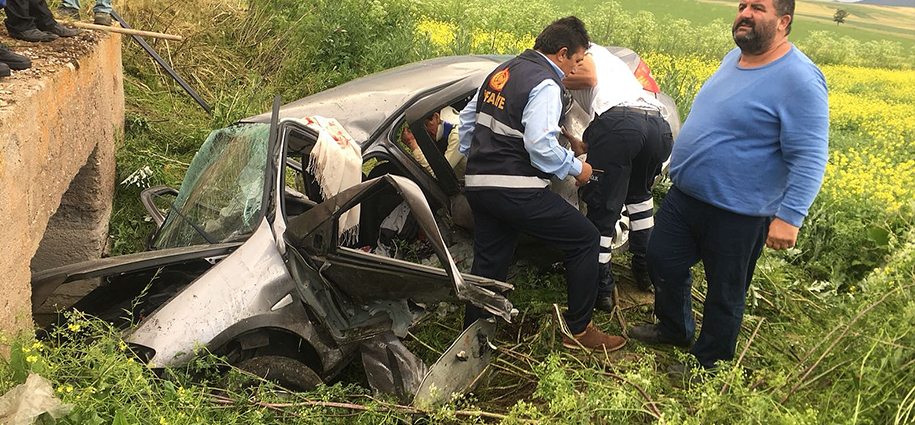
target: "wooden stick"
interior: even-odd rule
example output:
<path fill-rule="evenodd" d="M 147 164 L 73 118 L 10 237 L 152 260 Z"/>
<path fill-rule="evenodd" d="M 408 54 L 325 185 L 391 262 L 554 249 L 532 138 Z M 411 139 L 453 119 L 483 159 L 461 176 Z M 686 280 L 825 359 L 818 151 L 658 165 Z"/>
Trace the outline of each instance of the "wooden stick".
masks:
<path fill-rule="evenodd" d="M 660 423 L 664 424 L 665 422 L 661 413 L 659 409 L 651 397 L 647 393 L 647 392 L 638 385 L 622 376 L 608 371 L 603 371 L 602 374 L 619 380 L 623 382 L 633 386 L 646 400 L 649 408 L 649 413 L 653 416 L 658 419 Z"/>
<path fill-rule="evenodd" d="M 510 369 L 495 362 L 491 362 L 490 365 L 496 368 L 501 370 L 505 374 L 519 378 L 531 383 L 537 383 L 537 380 L 520 374 L 516 371 Z"/>
<path fill-rule="evenodd" d="M 564 335 L 572 341 L 582 350 L 587 354 L 590 361 L 595 362 L 596 361 L 593 355 L 593 351 L 583 346 L 573 335 L 570 330 L 561 313 L 560 307 L 554 303 L 553 308 L 556 320 L 557 320 L 559 329 L 561 334 Z"/>
<path fill-rule="evenodd" d="M 771 341 L 765 338 L 760 335 L 757 335 L 757 338 L 766 343 L 772 348 L 786 356 L 790 354 L 796 358 L 798 357 L 792 353 L 786 353 L 783 349 L 776 345 Z M 745 323 L 741 323 L 741 329 L 747 332 L 752 332 L 750 328 Z M 698 318 L 704 320 L 704 316 L 700 312 L 696 311 L 695 313 Z"/>
<path fill-rule="evenodd" d="M 817 360 L 809 367 L 805 371 L 798 381 L 778 403 L 783 405 L 794 392 L 803 384 L 805 380 L 831 351 L 843 338 L 849 331 L 852 326 L 862 317 L 871 310 L 886 300 L 890 296 L 900 291 L 915 287 L 915 284 L 905 285 L 888 292 L 878 300 L 860 312 L 846 325 L 844 330 L 840 334 L 825 350 Z"/>
<path fill-rule="evenodd" d="M 835 365 L 823 372 L 814 377 L 807 380 L 798 390 L 801 390 L 812 384 L 824 376 L 828 374 L 834 370 L 842 366 L 849 364 L 853 360 L 846 360 Z"/>
<path fill-rule="evenodd" d="M 614 286 L 612 295 L 614 300 L 614 308 L 612 314 L 616 316 L 620 325 L 622 330 L 621 333 L 624 338 L 628 340 L 629 338 L 627 328 L 627 323 L 621 312 L 620 305 L 620 301 L 618 289 L 616 286 Z"/>
<path fill-rule="evenodd" d="M 440 356 L 442 353 L 438 350 L 435 349 L 420 339 L 415 335 L 411 332 L 408 331 L 408 336 L 412 337 L 411 338 L 419 343 L 427 349 Z"/>
<path fill-rule="evenodd" d="M 382 413 L 390 412 L 412 414 L 410 413 L 429 414 L 436 412 L 430 409 L 425 409 L 383 402 L 376 400 L 382 406 L 366 406 L 350 403 L 315 401 L 305 399 L 304 401 L 291 403 L 269 403 L 253 400 L 249 402 L 256 406 L 301 418 L 302 415 L 283 409 L 289 407 L 321 407 L 346 409 L 358 411 Z M 507 416 L 483 411 L 474 411 L 457 410 L 449 412 L 457 416 L 468 417 L 478 416 L 484 418 L 502 420 L 507 419 Z M 207 394 L 217 403 L 229 406 L 239 407 L 239 403 L 232 398 L 211 393 Z M 520 419 L 525 423 L 533 423 L 532 420 Z"/>
<path fill-rule="evenodd" d="M 183 41 L 183 36 L 162 33 L 123 28 L 118 26 L 105 26 L 73 21 L 63 21 L 77 28 L 81 28 L 95 30 L 147 37 L 178 41 Z"/>
<path fill-rule="evenodd" d="M 749 339 L 746 345 L 742 351 L 734 367 L 739 367 L 741 362 L 748 350 L 759 330 L 765 319 L 766 318 L 761 318 L 755 329 Z M 723 395 L 727 389 L 730 379 L 724 383 L 720 391 L 719 395 Z"/>

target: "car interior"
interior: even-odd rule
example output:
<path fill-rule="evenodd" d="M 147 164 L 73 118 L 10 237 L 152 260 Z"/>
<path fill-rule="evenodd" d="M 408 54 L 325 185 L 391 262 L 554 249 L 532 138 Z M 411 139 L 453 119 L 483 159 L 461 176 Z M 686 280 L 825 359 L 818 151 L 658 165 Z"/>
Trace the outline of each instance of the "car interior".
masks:
<path fill-rule="evenodd" d="M 386 174 L 405 176 L 425 176 L 428 183 L 441 188 L 448 197 L 459 193 L 463 184 L 448 164 L 443 151 L 424 128 L 424 120 L 430 111 L 439 111 L 442 120 L 455 125 L 453 131 L 457 131 L 459 111 L 463 109 L 472 97 L 473 91 L 466 93 L 456 93 L 452 95 L 434 96 L 435 100 L 427 98 L 413 105 L 419 108 L 410 108 L 392 128 L 387 136 L 389 149 L 398 149 L 402 155 L 395 159 L 380 154 L 365 160 L 363 168 L 364 182 Z M 323 201 L 318 185 L 313 176 L 307 172 L 308 156 L 318 134 L 308 127 L 295 125 L 283 125 L 283 137 L 287 138 L 287 157 L 285 167 L 285 189 L 283 210 L 290 219 L 308 210 Z M 358 241 L 351 246 L 357 247 L 375 247 L 382 222 L 402 201 L 392 187 L 386 187 L 374 196 L 362 202 L 361 209 Z M 403 129 L 410 127 L 416 141 L 433 170 L 445 169 L 444 172 L 431 173 L 414 159 L 411 151 L 402 140 Z M 434 211 L 443 206 L 427 196 Z M 442 103 L 442 98 L 451 99 Z"/>

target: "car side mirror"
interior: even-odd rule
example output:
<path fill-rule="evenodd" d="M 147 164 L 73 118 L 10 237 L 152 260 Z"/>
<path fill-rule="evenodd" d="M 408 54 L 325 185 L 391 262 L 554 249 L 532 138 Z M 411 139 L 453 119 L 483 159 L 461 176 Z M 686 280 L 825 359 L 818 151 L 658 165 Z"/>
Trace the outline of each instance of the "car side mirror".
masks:
<path fill-rule="evenodd" d="M 157 228 L 161 226 L 165 219 L 165 214 L 155 205 L 155 198 L 159 198 L 168 195 L 175 197 L 178 193 L 177 190 L 167 186 L 161 185 L 148 188 L 142 191 L 140 197 L 143 205 L 149 213 L 156 224 Z"/>

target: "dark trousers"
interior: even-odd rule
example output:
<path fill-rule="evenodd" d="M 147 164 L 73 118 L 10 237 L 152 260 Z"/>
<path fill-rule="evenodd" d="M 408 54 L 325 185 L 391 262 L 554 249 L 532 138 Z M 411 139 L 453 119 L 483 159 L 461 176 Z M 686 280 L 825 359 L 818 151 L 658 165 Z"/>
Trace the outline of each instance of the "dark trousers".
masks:
<path fill-rule="evenodd" d="M 693 339 L 696 327 L 691 308 L 691 267 L 701 260 L 704 266 L 708 288 L 704 305 L 703 323 L 699 336 L 691 351 L 703 367 L 712 368 L 717 360 L 732 360 L 745 307 L 745 300 L 757 260 L 764 244 L 771 218 L 748 216 L 726 211 L 691 197 L 673 187 L 666 196 L 656 216 L 656 227 L 649 243 L 648 256 L 649 272 L 655 287 L 655 311 L 661 332 L 672 339 L 684 341 Z"/>
<path fill-rule="evenodd" d="M 539 239 L 564 253 L 567 285 L 568 309 L 564 316 L 571 331 L 577 333 L 584 331 L 591 319 L 596 298 L 598 266 L 597 262 L 599 234 L 596 228 L 578 211 L 556 194 L 546 189 L 486 189 L 465 191 L 474 217 L 474 257 L 472 273 L 479 276 L 505 281 L 509 267 L 520 233 L 525 233 Z M 468 304 L 465 314 L 465 327 L 482 317 L 483 311 Z"/>
<path fill-rule="evenodd" d="M 660 173 L 664 161 L 670 156 L 673 140 L 669 124 L 658 114 L 624 108 L 612 108 L 596 118 L 584 132 L 583 139 L 588 145 L 588 163 L 596 170 L 594 174 L 596 180 L 582 188 L 582 199 L 587 205 L 587 216 L 597 227 L 601 234 L 601 263 L 610 263 L 610 241 L 614 235 L 615 225 L 620 218 L 622 206 L 626 205 L 630 221 L 629 249 L 632 254 L 632 266 L 635 271 L 646 272 L 648 267 L 645 258 L 653 224 L 653 207 L 651 191 L 655 177 Z M 599 291 L 601 298 L 612 294 L 612 278 L 609 283 L 603 281 Z"/>
<path fill-rule="evenodd" d="M 5 24 L 9 32 L 22 32 L 27 30 L 36 28 L 42 30 L 47 30 L 55 26 L 56 22 L 45 0 L 8 0 L 5 10 L 7 16 Z"/>

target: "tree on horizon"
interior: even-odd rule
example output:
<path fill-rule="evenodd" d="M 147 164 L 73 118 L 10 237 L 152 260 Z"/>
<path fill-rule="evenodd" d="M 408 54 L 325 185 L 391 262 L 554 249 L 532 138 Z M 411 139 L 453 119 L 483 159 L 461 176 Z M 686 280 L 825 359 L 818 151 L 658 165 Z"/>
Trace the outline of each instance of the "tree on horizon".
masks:
<path fill-rule="evenodd" d="M 841 8 L 838 8 L 833 17 L 834 21 L 837 23 L 837 27 L 840 24 L 845 22 L 845 18 L 851 14 L 847 11 Z"/>

